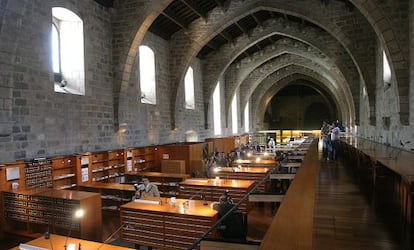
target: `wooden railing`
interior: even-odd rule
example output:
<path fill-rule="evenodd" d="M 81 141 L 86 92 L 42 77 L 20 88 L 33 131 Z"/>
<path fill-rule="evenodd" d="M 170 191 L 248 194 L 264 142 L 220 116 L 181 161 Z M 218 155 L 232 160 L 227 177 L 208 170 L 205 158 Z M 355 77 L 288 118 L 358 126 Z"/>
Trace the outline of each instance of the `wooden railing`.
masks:
<path fill-rule="evenodd" d="M 278 249 L 312 249 L 313 225 L 313 218 L 315 194 L 315 185 L 317 178 L 318 166 L 317 139 L 312 144 L 302 164 L 303 166 L 297 172 L 294 180 L 290 186 L 271 224 L 264 237 L 259 249 L 263 250 Z"/>

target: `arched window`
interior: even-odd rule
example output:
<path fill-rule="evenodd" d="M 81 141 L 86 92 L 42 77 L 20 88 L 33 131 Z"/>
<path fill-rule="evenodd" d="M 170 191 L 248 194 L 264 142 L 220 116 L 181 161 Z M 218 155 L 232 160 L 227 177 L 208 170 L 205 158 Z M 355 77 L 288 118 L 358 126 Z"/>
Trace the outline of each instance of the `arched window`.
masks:
<path fill-rule="evenodd" d="M 249 132 L 249 103 L 246 103 L 246 105 L 244 111 L 244 130 L 245 132 Z"/>
<path fill-rule="evenodd" d="M 189 67 L 186 73 L 184 83 L 185 81 L 185 108 L 188 109 L 195 109 L 195 105 L 194 88 L 194 78 L 193 71 L 192 67 Z"/>
<path fill-rule="evenodd" d="M 67 9 L 59 7 L 52 8 L 51 43 L 52 65 L 54 76 L 54 86 L 55 92 L 83 95 L 85 94 L 85 81 L 84 58 L 84 46 L 83 21 L 73 12 Z"/>
<path fill-rule="evenodd" d="M 156 105 L 156 89 L 155 66 L 155 58 L 153 50 L 147 46 L 141 45 L 139 48 L 139 54 L 140 76 L 141 102 L 141 103 L 152 104 Z"/>
<path fill-rule="evenodd" d="M 391 71 L 390 67 L 389 62 L 386 55 L 384 51 L 383 52 L 383 79 L 384 85 L 385 87 L 389 87 L 391 85 L 392 79 Z"/>
<path fill-rule="evenodd" d="M 236 94 L 235 94 L 232 100 L 232 130 L 233 134 L 237 134 L 238 132 L 238 118 L 237 101 Z"/>
<path fill-rule="evenodd" d="M 213 93 L 213 111 L 214 129 L 214 134 L 217 135 L 221 135 L 221 113 L 220 94 L 220 82 L 218 82 Z"/>

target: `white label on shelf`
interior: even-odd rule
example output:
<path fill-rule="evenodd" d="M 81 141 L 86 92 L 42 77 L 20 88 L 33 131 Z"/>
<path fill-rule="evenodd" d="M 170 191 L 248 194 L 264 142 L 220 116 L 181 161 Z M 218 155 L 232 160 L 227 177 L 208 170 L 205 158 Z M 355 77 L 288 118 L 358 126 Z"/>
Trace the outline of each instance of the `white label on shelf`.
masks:
<path fill-rule="evenodd" d="M 89 178 L 88 175 L 88 168 L 81 168 L 81 176 L 82 182 L 87 182 Z"/>
<path fill-rule="evenodd" d="M 81 159 L 81 165 L 89 164 L 89 157 L 87 156 L 82 156 Z"/>
<path fill-rule="evenodd" d="M 127 151 L 127 157 L 132 157 L 133 155 L 132 151 Z"/>
<path fill-rule="evenodd" d="M 132 160 L 127 160 L 127 171 L 132 171 Z"/>

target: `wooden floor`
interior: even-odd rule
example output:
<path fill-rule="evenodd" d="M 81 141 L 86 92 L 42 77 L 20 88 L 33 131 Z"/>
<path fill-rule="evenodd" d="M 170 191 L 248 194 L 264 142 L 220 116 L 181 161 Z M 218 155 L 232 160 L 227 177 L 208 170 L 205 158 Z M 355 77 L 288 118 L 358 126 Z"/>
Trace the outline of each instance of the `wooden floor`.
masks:
<path fill-rule="evenodd" d="M 315 204 L 314 219 L 314 249 L 320 250 L 353 249 L 375 250 L 408 249 L 403 247 L 401 219 L 398 206 L 390 199 L 391 193 L 380 189 L 376 194 L 372 194 L 369 187 L 356 183 L 354 174 L 350 172 L 349 168 L 339 161 L 338 162 L 326 161 L 321 160 L 319 174 Z"/>

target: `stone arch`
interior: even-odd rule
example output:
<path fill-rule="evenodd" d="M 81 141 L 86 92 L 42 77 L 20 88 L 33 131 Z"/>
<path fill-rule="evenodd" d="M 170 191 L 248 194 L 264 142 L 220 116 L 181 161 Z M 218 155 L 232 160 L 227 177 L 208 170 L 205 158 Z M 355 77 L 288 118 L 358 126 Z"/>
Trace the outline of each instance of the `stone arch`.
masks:
<path fill-rule="evenodd" d="M 318 65 L 325 74 L 331 75 L 332 81 L 334 83 L 341 83 L 345 82 L 344 76 L 337 70 L 335 66 L 330 64 L 327 60 L 322 57 L 318 59 L 318 54 L 314 54 L 307 51 L 306 49 L 301 53 L 297 50 L 291 50 L 291 48 L 283 48 L 284 52 L 292 53 L 290 54 L 283 54 L 287 56 L 277 56 L 278 51 L 273 52 L 277 55 L 273 59 L 266 62 L 262 63 L 262 65 L 251 72 L 240 84 L 240 91 L 241 99 L 244 100 L 248 99 L 251 94 L 258 85 L 262 79 L 266 77 L 277 67 L 278 63 L 282 63 L 286 65 L 290 64 L 291 59 L 293 61 L 297 60 L 302 57 L 308 61 Z M 351 91 L 343 84 L 337 87 L 340 91 L 340 93 L 345 93 Z"/>
<path fill-rule="evenodd" d="M 292 65 L 289 73 L 281 67 L 278 71 L 273 72 L 271 76 L 267 77 L 264 81 L 261 82 L 260 86 L 255 89 L 249 100 L 251 101 L 251 113 L 256 115 L 256 117 L 263 117 L 264 113 L 259 108 L 265 107 L 273 95 L 280 89 L 280 85 L 274 83 L 279 83 L 284 78 L 286 82 L 285 84 L 299 78 L 302 78 L 313 82 L 320 83 L 319 87 L 323 88 L 326 93 L 330 93 L 335 101 L 338 112 L 342 114 L 341 118 L 349 124 L 353 122 L 350 118 L 355 111 L 350 103 L 339 96 L 330 84 L 330 81 L 325 78 L 315 70 L 299 65 Z M 256 119 L 252 117 L 250 119 L 252 125 L 258 124 Z"/>
<path fill-rule="evenodd" d="M 276 74 L 281 74 L 282 70 L 280 69 L 284 69 L 283 74 L 291 72 L 288 67 L 293 64 L 296 65 L 300 65 L 313 71 L 318 73 L 324 79 L 319 81 L 323 83 L 330 89 L 330 92 L 335 94 L 337 99 L 347 101 L 341 104 L 354 110 L 354 106 L 352 96 L 349 90 L 344 86 L 343 81 L 340 76 L 336 76 L 319 65 L 312 62 L 311 60 L 294 55 L 288 55 L 284 58 L 280 57 L 266 63 L 269 64 L 262 67 L 265 70 L 260 71 L 261 68 L 255 70 L 249 77 L 245 79 L 245 84 L 242 84 L 240 88 L 240 92 L 245 94 L 241 98 L 241 107 L 250 99 L 253 99 L 253 94 L 257 89 L 264 90 L 262 83 L 266 80 L 271 79 Z M 332 84 L 336 82 L 337 83 L 336 87 Z M 354 112 L 350 113 L 354 115 Z"/>
<path fill-rule="evenodd" d="M 172 48 L 173 57 L 177 58 L 171 68 L 173 85 L 178 85 L 181 81 L 183 73 L 190 59 L 195 56 L 201 48 L 209 40 L 220 31 L 229 23 L 246 15 L 246 10 L 256 10 L 259 8 L 263 9 L 274 10 L 303 18 L 319 25 L 332 34 L 344 47 L 359 68 L 367 61 L 362 59 L 358 55 L 366 53 L 364 49 L 357 50 L 358 46 L 354 46 L 354 44 L 362 44 L 360 37 L 349 35 L 344 28 L 335 21 L 339 20 L 338 15 L 342 15 L 346 19 L 350 16 L 361 23 L 360 28 L 364 30 L 365 36 L 374 34 L 363 17 L 357 13 L 350 14 L 341 4 L 331 4 L 325 7 L 331 10 L 319 10 L 321 9 L 317 2 L 308 2 L 301 4 L 303 1 L 296 1 L 294 5 L 287 5 L 279 1 L 264 2 L 251 0 L 253 1 L 235 2 L 231 2 L 226 14 L 220 21 L 212 20 L 208 22 L 194 22 L 190 30 L 176 35 L 173 41 L 187 41 L 187 44 L 179 43 L 181 48 L 175 47 Z M 374 78 L 367 76 L 364 70 L 357 70 L 364 81 L 366 81 Z M 225 13 L 218 11 L 213 11 L 210 16 L 219 17 Z M 172 91 L 172 102 L 175 102 L 177 93 L 177 86 L 174 86 L 175 91 Z M 314 9 L 319 11 L 309 16 L 308 9 Z M 207 96 L 212 90 L 208 91 L 209 86 L 205 84 L 205 92 Z M 363 42 L 376 40 L 371 37 Z M 198 30 L 197 34 L 193 34 L 191 30 Z M 326 15 L 326 13 L 335 13 L 335 15 Z M 310 8 L 309 4 L 314 5 L 315 8 Z M 370 93 L 373 98 L 376 93 Z M 172 44 L 178 46 L 178 44 L 173 42 Z M 185 47 L 187 51 L 182 51 Z M 280 9 L 282 5 L 283 9 Z"/>
<path fill-rule="evenodd" d="M 137 103 L 137 98 L 129 99 L 129 91 L 128 87 L 135 60 L 138 54 L 138 48 L 148 29 L 157 16 L 173 1 L 171 0 L 158 0 L 146 1 L 141 5 L 137 5 L 135 0 L 125 0 L 118 4 L 115 3 L 116 11 L 113 20 L 113 25 L 123 24 L 123 29 L 114 29 L 113 37 L 122 37 L 122 39 L 114 39 L 113 44 L 114 99 L 114 126 L 117 131 L 125 131 L 128 126 L 128 118 L 127 111 L 128 103 Z"/>
<path fill-rule="evenodd" d="M 409 46 L 405 46 L 404 44 L 409 44 L 408 18 L 406 18 L 407 22 L 405 23 L 401 21 L 402 19 L 393 18 L 391 15 L 396 16 L 404 16 L 403 12 L 410 4 L 408 0 L 390 1 L 380 1 L 376 2 L 360 0 L 352 0 L 353 4 L 358 8 L 373 28 L 382 44 L 384 45 L 384 49 L 390 61 L 391 73 L 396 76 L 396 82 L 398 87 L 399 101 L 399 111 L 400 121 L 402 125 L 409 125 L 409 91 L 406 90 L 409 88 Z M 391 20 L 397 23 L 391 23 Z"/>

